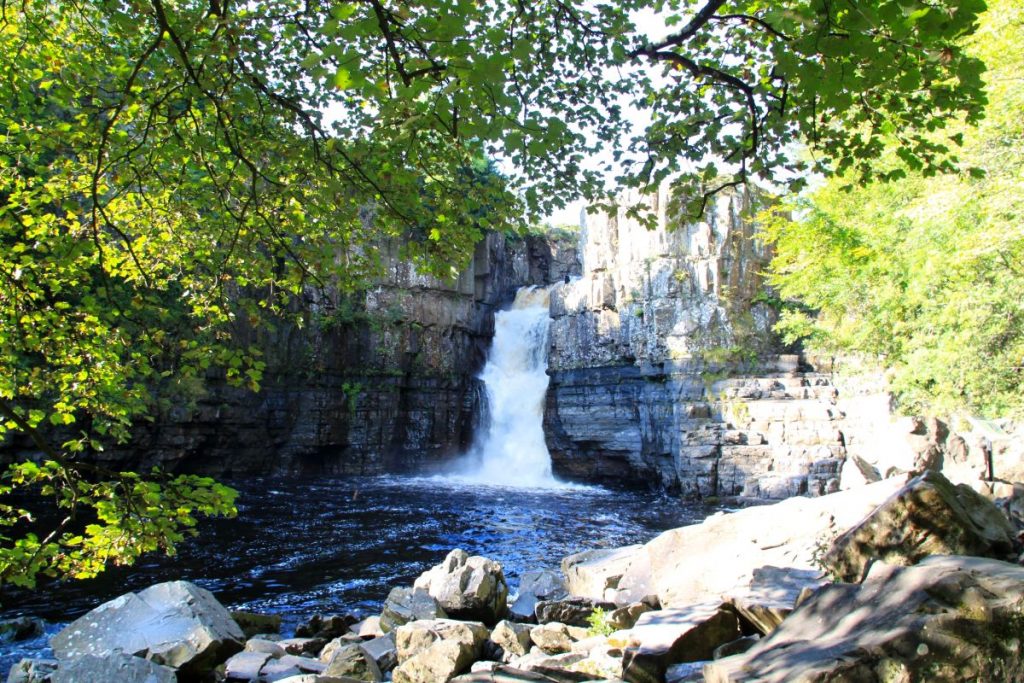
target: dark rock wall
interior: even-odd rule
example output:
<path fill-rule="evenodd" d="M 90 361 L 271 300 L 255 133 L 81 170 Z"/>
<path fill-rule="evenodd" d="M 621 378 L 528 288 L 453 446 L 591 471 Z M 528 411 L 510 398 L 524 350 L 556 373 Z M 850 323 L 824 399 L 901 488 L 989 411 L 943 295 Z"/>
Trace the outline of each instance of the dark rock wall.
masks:
<path fill-rule="evenodd" d="M 542 237 L 510 238 L 491 233 L 477 248 L 472 261 L 453 283 L 421 275 L 397 257 L 397 249 L 385 244 L 383 254 L 388 274 L 359 297 L 309 294 L 303 306 L 304 326 L 285 325 L 248 332 L 263 349 L 268 366 L 261 391 L 255 393 L 227 386 L 211 378 L 203 395 L 187 405 L 177 405 L 151 423 L 141 425 L 131 447 L 108 451 L 102 457 L 120 466 L 145 468 L 156 464 L 174 470 L 226 475 L 281 473 L 367 473 L 413 469 L 453 456 L 471 443 L 482 390 L 477 377 L 493 335 L 494 311 L 511 301 L 517 287 L 563 280 L 566 274 L 580 272 L 574 243 L 550 241 Z"/>

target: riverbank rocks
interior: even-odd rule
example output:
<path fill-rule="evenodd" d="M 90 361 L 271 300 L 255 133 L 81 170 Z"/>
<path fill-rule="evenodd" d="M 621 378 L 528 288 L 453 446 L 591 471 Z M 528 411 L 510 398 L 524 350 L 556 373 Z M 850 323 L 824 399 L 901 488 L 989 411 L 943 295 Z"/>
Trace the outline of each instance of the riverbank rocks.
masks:
<path fill-rule="evenodd" d="M 268 615 L 244 611 L 230 611 L 231 618 L 240 626 L 246 638 L 251 638 L 257 635 L 279 634 L 282 621 L 281 615 Z"/>
<path fill-rule="evenodd" d="M 24 616 L 8 619 L 0 620 L 0 642 L 7 641 L 17 641 L 26 640 L 44 635 L 45 626 L 44 622 L 40 619 L 34 617 Z"/>
<path fill-rule="evenodd" d="M 7 676 L 6 683 L 49 683 L 58 665 L 57 660 L 47 659 L 24 658 L 12 667 Z"/>
<path fill-rule="evenodd" d="M 552 622 L 542 624 L 532 628 L 529 633 L 530 638 L 544 653 L 551 655 L 569 652 L 572 648 L 573 643 L 582 640 L 588 636 L 588 630 L 578 627 L 568 626 L 563 623 Z"/>
<path fill-rule="evenodd" d="M 467 671 L 472 663 L 481 657 L 484 644 L 490 633 L 482 622 L 467 622 L 447 619 L 412 621 L 398 628 L 396 634 L 398 666 L 393 673 L 394 683 L 442 683 L 459 674 Z"/>
<path fill-rule="evenodd" d="M 741 634 L 738 618 L 732 611 L 722 608 L 720 603 L 709 603 L 681 609 L 668 609 L 649 612 L 640 616 L 635 626 L 629 633 L 629 647 L 624 651 L 622 671 L 622 678 L 629 683 L 659 683 L 664 680 L 668 668 L 675 664 L 711 659 L 716 648 L 739 638 Z"/>
<path fill-rule="evenodd" d="M 397 587 L 391 590 L 384 604 L 383 610 L 378 623 L 379 628 L 384 632 L 388 633 L 407 623 L 418 620 L 424 620 L 449 617 L 436 599 L 423 589 Z"/>
<path fill-rule="evenodd" d="M 912 480 L 874 510 L 861 522 L 837 538 L 824 558 L 824 563 L 833 575 L 845 581 L 854 582 L 861 580 L 872 562 L 880 560 L 890 564 L 911 565 L 925 557 L 938 554 L 983 556 L 1006 559 L 1013 553 L 1015 532 L 1002 512 L 991 502 L 966 485 L 954 485 L 938 472 L 928 471 Z"/>
<path fill-rule="evenodd" d="M 209 591 L 185 581 L 175 581 L 154 585 L 136 594 L 128 593 L 101 605 L 75 621 L 51 638 L 50 644 L 63 670 L 66 664 L 87 656 L 101 657 L 112 652 L 119 651 L 178 669 L 190 675 L 210 670 L 232 654 L 242 649 L 244 634 L 228 612 Z"/>
<path fill-rule="evenodd" d="M 706 680 L 716 683 L 782 683 L 792 681 L 942 681 L 950 683 L 1024 680 L 1024 661 L 1019 654 L 1024 637 L 1024 567 L 987 558 L 932 556 L 911 567 L 895 567 L 881 563 L 873 564 L 863 584 L 835 584 L 824 587 L 803 603 L 771 634 L 745 653 L 708 664 L 704 670 Z"/>
<path fill-rule="evenodd" d="M 574 596 L 585 597 L 600 601 L 612 599 L 620 580 L 643 546 L 633 545 L 618 548 L 590 550 L 567 556 L 561 561 L 561 568 L 566 580 L 566 585 L 570 594 Z"/>
<path fill-rule="evenodd" d="M 345 677 L 359 681 L 364 681 L 368 683 L 376 683 L 383 680 L 383 675 L 374 658 L 361 645 L 350 644 L 341 648 L 334 653 L 323 672 L 324 676 L 341 678 Z"/>
<path fill-rule="evenodd" d="M 815 590 L 829 582 L 819 570 L 807 570 L 773 567 L 768 566 L 755 569 L 749 586 L 737 589 L 726 594 L 725 601 L 739 616 L 763 635 L 770 633 L 792 612 L 800 596 L 807 590 Z"/>
<path fill-rule="evenodd" d="M 507 658 L 525 655 L 529 650 L 532 644 L 530 627 L 526 625 L 504 620 L 497 624 L 491 633 L 490 638 L 497 646 L 501 647 Z"/>
<path fill-rule="evenodd" d="M 131 656 L 121 652 L 110 652 L 101 656 L 83 655 L 69 661 L 62 661 L 50 679 L 51 683 L 96 683 L 105 682 L 130 683 L 177 683 L 178 679 L 174 669 L 139 657 Z"/>
<path fill-rule="evenodd" d="M 680 607 L 718 600 L 733 591 L 750 585 L 755 569 L 767 566 L 817 570 L 816 560 L 836 535 L 852 527 L 900 488 L 906 479 L 893 478 L 853 490 L 812 498 L 794 498 L 768 506 L 755 507 L 713 516 L 701 523 L 664 532 L 640 549 L 619 582 L 614 601 L 622 606 L 655 595 L 663 607 Z"/>
<path fill-rule="evenodd" d="M 562 600 L 538 602 L 535 608 L 535 615 L 538 624 L 545 624 L 551 622 L 556 622 L 572 626 L 585 627 L 589 625 L 589 620 L 594 612 L 599 609 L 607 611 L 613 610 L 617 607 L 614 603 L 597 601 L 589 598 L 577 597 L 570 597 Z"/>
<path fill-rule="evenodd" d="M 516 621 L 535 621 L 535 605 L 542 600 L 557 600 L 567 597 L 568 593 L 564 579 L 558 573 L 548 570 L 525 572 L 520 580 L 517 597 L 509 609 L 510 616 Z"/>
<path fill-rule="evenodd" d="M 447 615 L 453 618 L 480 621 L 492 626 L 503 617 L 507 610 L 508 587 L 500 564 L 481 556 L 470 556 L 463 550 L 457 549 L 450 552 L 444 561 L 423 574 L 415 581 L 414 588 L 425 591 L 439 603 Z"/>

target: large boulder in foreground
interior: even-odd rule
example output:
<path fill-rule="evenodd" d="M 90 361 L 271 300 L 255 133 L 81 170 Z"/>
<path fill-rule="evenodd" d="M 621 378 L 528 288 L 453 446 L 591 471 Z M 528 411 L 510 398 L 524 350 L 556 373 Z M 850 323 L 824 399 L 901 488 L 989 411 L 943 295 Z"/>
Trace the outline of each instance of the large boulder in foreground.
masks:
<path fill-rule="evenodd" d="M 1024 636 L 1024 567 L 986 558 L 935 555 L 910 568 L 874 563 L 864 583 L 827 585 L 799 606 L 776 630 L 745 653 L 705 665 L 705 679 L 713 683 L 770 683 L 842 681 L 940 681 L 947 683 L 1024 680 L 1024 659 L 1019 655 Z"/>
<path fill-rule="evenodd" d="M 50 643 L 56 658 L 63 663 L 87 656 L 103 657 L 117 650 L 193 674 L 211 669 L 242 648 L 245 638 L 242 630 L 227 611 L 209 591 L 185 581 L 175 581 L 154 585 L 136 594 L 128 593 L 101 605 L 75 621 L 51 638 Z"/>
<path fill-rule="evenodd" d="M 855 582 L 862 578 L 873 561 L 878 560 L 897 565 L 911 565 L 930 555 L 969 555 L 1007 559 L 1014 549 L 1014 531 L 1005 515 L 991 502 L 966 485 L 954 485 L 938 472 L 928 471 L 909 482 L 854 527 L 838 537 L 824 558 L 824 564 L 834 576 L 844 581 Z"/>
<path fill-rule="evenodd" d="M 480 621 L 492 626 L 504 617 L 507 610 L 508 587 L 500 564 L 481 556 L 470 556 L 463 550 L 457 549 L 450 552 L 444 561 L 423 574 L 414 582 L 414 589 L 424 590 L 440 604 L 448 616 L 457 619 Z"/>
<path fill-rule="evenodd" d="M 902 486 L 907 479 L 894 478 L 857 489 L 814 498 L 794 498 L 769 506 L 760 506 L 710 517 L 702 523 L 664 532 L 641 548 L 619 582 L 615 600 L 619 604 L 627 604 L 655 594 L 663 607 L 680 607 L 714 601 L 752 583 L 755 569 L 767 566 L 812 570 L 818 569 L 816 561 L 822 551 L 836 536 L 855 525 Z"/>

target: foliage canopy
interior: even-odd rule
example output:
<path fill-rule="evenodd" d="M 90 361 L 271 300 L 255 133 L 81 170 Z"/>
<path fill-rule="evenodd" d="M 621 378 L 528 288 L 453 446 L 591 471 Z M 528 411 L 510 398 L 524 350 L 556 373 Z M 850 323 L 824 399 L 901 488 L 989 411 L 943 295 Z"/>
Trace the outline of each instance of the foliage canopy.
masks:
<path fill-rule="evenodd" d="M 892 386 L 906 411 L 967 412 L 986 417 L 1021 416 L 1024 412 L 1024 208 L 1024 8 L 1008 0 L 994 2 L 977 34 L 966 45 L 989 65 L 987 118 L 976 128 L 957 123 L 949 128 L 962 143 L 962 171 L 929 178 L 900 159 L 896 140 L 891 140 L 875 165 L 890 175 L 899 172 L 903 180 L 851 188 L 849 177 L 835 177 L 793 206 L 795 222 L 780 214 L 768 223 L 767 236 L 776 246 L 772 280 L 785 296 L 795 299 L 817 312 L 793 309 L 784 315 L 781 327 L 791 339 L 805 337 L 817 348 L 863 354 L 890 369 Z"/>
<path fill-rule="evenodd" d="M 697 214 L 714 191 L 751 178 L 788 178 L 797 186 L 808 169 L 852 173 L 861 178 L 899 174 L 870 163 L 891 139 L 908 166 L 931 173 L 951 167 L 949 144 L 937 132 L 955 115 L 974 122 L 981 114 L 981 62 L 965 54 L 958 41 L 975 28 L 981 0 L 876 0 L 854 3 L 811 0 L 530 2 L 254 0 L 242 4 L 223 0 L 27 0 L 0 3 L 0 307 L 0 439 L 27 434 L 43 457 L 40 464 L 15 464 L 3 489 L 37 487 L 66 513 L 64 524 L 45 536 L 25 535 L 26 512 L 15 506 L 0 508 L 0 522 L 12 528 L 0 548 L 0 580 L 30 584 L 38 572 L 90 575 L 107 560 L 128 561 L 156 544 L 169 550 L 194 513 L 231 513 L 234 492 L 200 478 L 138 477 L 89 464 L 105 444 L 127 440 L 133 423 L 156 410 L 160 401 L 218 371 L 229 381 L 257 388 L 263 368 L 257 353 L 234 344 L 236 330 L 281 312 L 305 287 L 359 288 L 380 268 L 375 245 L 393 238 L 424 271 L 446 276 L 464 262 L 483 231 L 544 214 L 578 196 L 602 198 L 605 169 L 587 167 L 588 156 L 610 146 L 619 183 L 645 189 L 674 176 Z M 639 10 L 666 16 L 670 34 L 651 40 L 634 22 Z M 651 121 L 635 135 L 623 107 L 629 102 Z M 816 155 L 810 164 L 788 152 L 801 139 Z M 486 159 L 498 158 L 509 166 L 504 177 L 489 170 Z"/>

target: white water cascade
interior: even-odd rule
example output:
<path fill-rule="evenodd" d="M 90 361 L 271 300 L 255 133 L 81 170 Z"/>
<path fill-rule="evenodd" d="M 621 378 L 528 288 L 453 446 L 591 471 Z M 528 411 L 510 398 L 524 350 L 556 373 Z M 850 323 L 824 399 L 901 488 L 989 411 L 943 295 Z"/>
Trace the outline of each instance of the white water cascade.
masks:
<path fill-rule="evenodd" d="M 460 478 L 484 484 L 526 487 L 547 487 L 560 485 L 552 476 L 550 455 L 546 446 L 542 424 L 545 397 L 549 381 L 546 371 L 549 324 L 549 299 L 547 289 L 530 287 L 520 289 L 510 310 L 498 312 L 495 317 L 495 331 L 488 359 L 480 377 L 485 385 L 489 411 L 489 423 L 464 465 Z"/>

